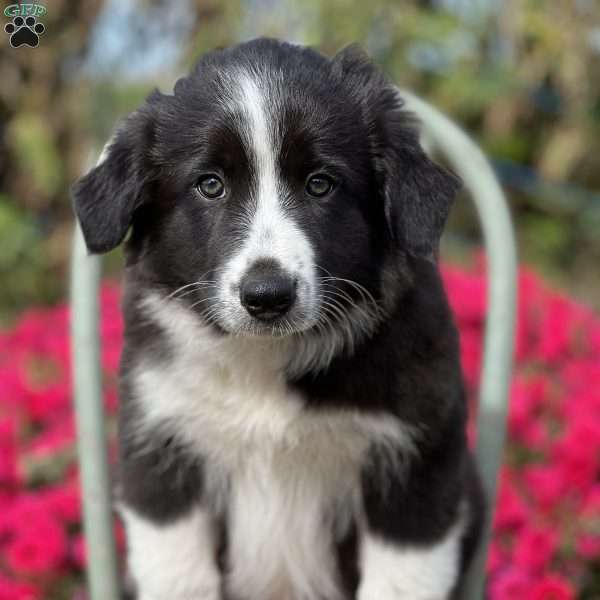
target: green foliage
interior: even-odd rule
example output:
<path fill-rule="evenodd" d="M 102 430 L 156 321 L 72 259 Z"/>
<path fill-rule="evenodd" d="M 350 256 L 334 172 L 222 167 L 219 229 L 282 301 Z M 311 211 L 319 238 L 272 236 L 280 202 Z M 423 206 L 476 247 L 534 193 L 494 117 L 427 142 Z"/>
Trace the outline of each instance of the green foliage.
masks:
<path fill-rule="evenodd" d="M 2 307 L 0 314 L 0 326 L 9 317 L 22 309 L 24 304 L 42 301 L 50 301 L 57 298 L 59 287 L 56 278 L 49 275 L 52 270 L 39 229 L 30 215 L 16 208 L 6 195 L 0 193 L 0 238 L 2 242 L 2 252 L 0 252 L 0 272 Z"/>
<path fill-rule="evenodd" d="M 13 119 L 9 132 L 12 141 L 16 159 L 23 169 L 30 173 L 32 180 L 32 185 L 43 194 L 49 196 L 57 193 L 60 187 L 62 176 L 62 166 L 58 150 L 54 143 L 50 124 L 44 120 L 43 115 L 30 112 L 22 112 Z"/>
<path fill-rule="evenodd" d="M 181 38 L 182 58 L 178 73 L 186 69 L 202 52 L 258 35 L 270 35 L 310 44 L 330 55 L 352 42 L 360 42 L 394 81 L 425 96 L 466 127 L 494 161 L 502 161 L 504 181 L 510 196 L 524 256 L 583 294 L 584 298 L 600 306 L 600 294 L 591 284 L 590 264 L 600 258 L 600 63 L 588 40 L 600 27 L 599 3 L 512 1 L 497 4 L 499 13 L 488 13 L 475 1 L 465 15 L 427 8 L 434 3 L 412 0 L 330 0 L 262 2 L 239 0 L 190 0 L 190 7 Z M 174 69 L 162 70 L 146 80 L 132 80 L 112 71 L 103 76 L 82 76 L 77 67 L 88 54 L 90 35 L 103 4 L 101 0 L 76 4 L 55 0 L 45 18 L 48 29 L 39 47 L 31 51 L 0 46 L 0 76 L 6 84 L 0 87 L 0 187 L 5 193 L 0 198 L 0 233 L 8 249 L 0 259 L 0 271 L 7 283 L 0 287 L 0 316 L 27 302 L 51 300 L 66 290 L 72 217 L 68 191 L 70 183 L 85 170 L 120 118 L 135 108 L 153 87 L 170 88 Z M 479 240 L 473 213 L 458 208 L 452 221 L 450 244 L 459 247 L 458 253 Z M 165 0 L 135 0 L 139 15 L 166 14 L 173 6 Z M 153 42 L 136 29 L 123 61 Z M 119 268 L 120 261 L 111 257 L 108 268 Z"/>

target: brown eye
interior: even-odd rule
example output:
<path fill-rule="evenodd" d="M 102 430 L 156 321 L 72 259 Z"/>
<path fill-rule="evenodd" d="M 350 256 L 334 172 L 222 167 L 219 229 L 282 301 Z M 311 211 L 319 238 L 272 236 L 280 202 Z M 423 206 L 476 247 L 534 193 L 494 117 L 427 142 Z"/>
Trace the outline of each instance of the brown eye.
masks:
<path fill-rule="evenodd" d="M 317 174 L 312 176 L 307 180 L 306 187 L 306 191 L 310 196 L 320 198 L 330 193 L 334 186 L 333 179 L 327 175 L 323 174 Z"/>
<path fill-rule="evenodd" d="M 200 194 L 209 199 L 215 199 L 223 197 L 225 194 L 225 186 L 221 178 L 214 174 L 208 174 L 199 179 L 196 185 L 196 189 Z"/>

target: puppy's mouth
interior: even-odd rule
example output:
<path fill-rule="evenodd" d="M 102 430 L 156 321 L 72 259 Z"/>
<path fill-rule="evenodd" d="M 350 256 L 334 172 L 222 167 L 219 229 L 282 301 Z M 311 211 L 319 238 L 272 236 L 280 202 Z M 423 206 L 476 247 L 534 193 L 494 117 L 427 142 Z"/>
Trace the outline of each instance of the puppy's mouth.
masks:
<path fill-rule="evenodd" d="M 242 324 L 235 329 L 225 329 L 230 333 L 236 335 L 261 338 L 284 338 L 302 334 L 313 327 L 313 323 L 302 319 L 282 317 L 278 317 L 267 323 L 254 319 Z"/>
<path fill-rule="evenodd" d="M 239 336 L 262 338 L 283 338 L 301 335 L 315 328 L 317 320 L 312 318 L 308 318 L 302 314 L 297 314 L 293 315 L 275 317 L 267 321 L 252 317 L 232 318 L 226 316 L 223 318 L 214 318 L 211 322 L 224 333 Z"/>

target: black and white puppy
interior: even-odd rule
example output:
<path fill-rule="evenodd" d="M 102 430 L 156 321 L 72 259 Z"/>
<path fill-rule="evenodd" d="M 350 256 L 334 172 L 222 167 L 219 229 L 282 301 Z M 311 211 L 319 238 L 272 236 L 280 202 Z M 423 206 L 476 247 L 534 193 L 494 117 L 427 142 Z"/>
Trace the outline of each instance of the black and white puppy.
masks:
<path fill-rule="evenodd" d="M 476 543 L 483 503 L 465 439 L 465 405 L 455 330 L 435 261 L 437 243 L 459 181 L 424 155 L 415 125 L 393 85 L 354 47 L 328 59 L 310 49 L 264 38 L 204 55 L 190 75 L 178 81 L 172 96 L 155 92 L 123 123 L 100 163 L 74 186 L 74 205 L 90 252 L 103 253 L 120 244 L 127 234 L 124 309 L 126 329 L 121 378 L 119 507 L 126 527 L 129 569 L 140 600 L 444 600 L 453 596 Z"/>

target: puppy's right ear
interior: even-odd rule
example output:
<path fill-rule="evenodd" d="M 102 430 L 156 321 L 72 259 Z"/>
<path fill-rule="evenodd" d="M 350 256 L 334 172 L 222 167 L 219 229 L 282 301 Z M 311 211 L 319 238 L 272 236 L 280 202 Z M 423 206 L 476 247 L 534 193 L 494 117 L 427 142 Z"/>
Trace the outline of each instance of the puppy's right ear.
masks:
<path fill-rule="evenodd" d="M 88 250 L 93 253 L 103 253 L 112 249 L 122 242 L 131 224 L 134 212 L 141 203 L 144 184 L 148 181 L 150 167 L 147 158 L 150 154 L 153 140 L 153 118 L 145 111 L 137 111 L 128 118 L 109 144 L 105 147 L 99 162 L 90 172 L 75 183 L 72 188 L 72 194 L 74 210 L 79 221 Z"/>

